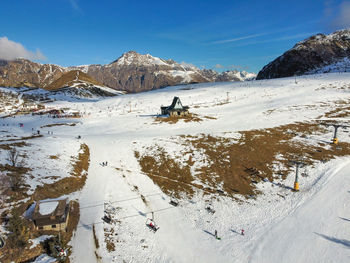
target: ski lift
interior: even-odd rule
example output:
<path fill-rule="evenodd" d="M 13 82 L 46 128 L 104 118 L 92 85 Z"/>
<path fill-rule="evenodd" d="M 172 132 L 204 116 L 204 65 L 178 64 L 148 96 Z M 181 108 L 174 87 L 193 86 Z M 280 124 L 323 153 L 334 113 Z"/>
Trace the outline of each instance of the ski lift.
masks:
<path fill-rule="evenodd" d="M 177 200 L 173 198 L 172 198 L 169 203 L 170 204 L 176 207 L 180 204 L 179 203 L 178 200 Z"/>
<path fill-rule="evenodd" d="M 212 206 L 211 204 L 207 204 L 209 205 L 205 208 L 208 212 L 209 213 L 214 214 L 215 212 L 215 211 Z"/>
<path fill-rule="evenodd" d="M 4 247 L 5 245 L 5 243 L 4 239 L 0 236 L 0 249 Z"/>
<path fill-rule="evenodd" d="M 60 257 L 62 260 L 66 258 L 67 257 L 67 253 L 68 249 L 65 249 L 65 250 L 61 247 L 59 246 L 55 246 L 56 251 L 57 253 L 57 257 Z"/>
<path fill-rule="evenodd" d="M 301 174 L 302 177 L 308 177 L 309 175 L 307 169 L 304 169 Z"/>
<path fill-rule="evenodd" d="M 110 224 L 111 224 L 112 219 L 111 219 L 110 215 L 106 214 L 105 214 L 103 218 L 102 216 L 102 220 L 107 223 Z"/>
<path fill-rule="evenodd" d="M 146 226 L 151 230 L 155 232 L 159 229 L 159 225 L 158 227 L 153 220 L 149 218 L 147 218 L 146 222 Z"/>

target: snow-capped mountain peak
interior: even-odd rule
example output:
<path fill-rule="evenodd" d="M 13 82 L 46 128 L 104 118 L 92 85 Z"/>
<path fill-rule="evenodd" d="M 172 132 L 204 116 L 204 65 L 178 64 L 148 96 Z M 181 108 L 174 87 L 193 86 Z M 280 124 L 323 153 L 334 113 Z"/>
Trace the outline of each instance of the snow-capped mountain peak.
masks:
<path fill-rule="evenodd" d="M 111 64 L 117 63 L 116 64 L 120 66 L 139 65 L 147 66 L 162 65 L 168 65 L 168 63 L 162 59 L 157 57 L 154 57 L 149 54 L 142 55 L 134 51 L 130 51 L 125 53 L 115 61 Z"/>

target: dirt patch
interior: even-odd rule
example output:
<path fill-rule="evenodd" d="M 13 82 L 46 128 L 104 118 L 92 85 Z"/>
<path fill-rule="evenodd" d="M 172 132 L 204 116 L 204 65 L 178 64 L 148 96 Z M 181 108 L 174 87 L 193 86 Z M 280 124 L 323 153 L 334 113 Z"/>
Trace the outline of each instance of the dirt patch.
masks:
<path fill-rule="evenodd" d="M 116 234 L 114 233 L 114 229 L 112 228 L 109 229 L 105 228 L 104 227 L 105 239 L 106 248 L 108 252 L 112 252 L 115 251 L 115 245 L 113 241 L 113 237 L 118 234 Z"/>
<path fill-rule="evenodd" d="M 0 142 L 6 142 L 19 141 L 23 141 L 33 139 L 40 138 L 44 136 L 42 135 L 32 135 L 30 136 L 24 137 L 13 139 L 4 140 L 0 140 Z"/>
<path fill-rule="evenodd" d="M 190 196 L 194 194 L 192 183 L 194 179 L 191 174 L 190 168 L 188 166 L 184 166 L 179 162 L 170 157 L 163 148 L 158 147 L 156 151 L 156 155 L 143 155 L 141 156 L 139 152 L 135 152 L 135 156 L 138 158 L 142 171 L 148 175 L 157 185 L 159 185 L 162 191 L 168 194 L 173 194 L 177 196 L 183 193 Z"/>
<path fill-rule="evenodd" d="M 311 166 L 320 161 L 325 162 L 337 156 L 350 155 L 350 144 L 342 142 L 336 147 L 324 141 L 313 139 L 309 136 L 317 137 L 329 132 L 316 123 L 295 123 L 267 129 L 244 131 L 238 133 L 238 139 L 222 137 L 215 137 L 203 134 L 199 136 L 182 136 L 177 143 L 182 143 L 184 150 L 178 154 L 177 158 L 171 157 L 166 150 L 156 145 L 150 148 L 143 154 L 136 152 L 135 156 L 139 161 L 142 171 L 148 175 L 165 193 L 178 195 L 184 193 L 190 197 L 195 188 L 211 192 L 215 191 L 233 197 L 236 193 L 247 197 L 259 194 L 256 188 L 256 183 L 266 180 L 272 181 L 277 178 L 284 178 L 295 168 L 289 164 L 289 160 L 303 156 L 307 158 L 306 163 Z M 195 169 L 190 172 L 193 165 Z M 189 156 L 185 161 L 184 156 Z"/>
<path fill-rule="evenodd" d="M 350 117 L 350 100 L 346 101 L 342 100 L 336 102 L 336 108 L 325 113 L 324 116 L 324 117 L 329 118 L 345 118 Z"/>
<path fill-rule="evenodd" d="M 41 127 L 41 128 L 45 128 L 59 126 L 76 126 L 76 123 L 52 123 L 54 124 L 49 124 L 42 126 Z"/>
<path fill-rule="evenodd" d="M 181 120 L 182 120 L 187 123 L 190 122 L 199 122 L 203 121 L 203 118 L 208 119 L 216 119 L 213 117 L 206 116 L 202 117 L 193 113 L 186 116 L 172 117 L 156 117 L 155 120 L 155 124 L 166 123 L 171 124 L 175 124 Z"/>
<path fill-rule="evenodd" d="M 7 151 L 14 147 L 21 147 L 28 146 L 28 144 L 27 143 L 22 141 L 23 142 L 19 142 L 7 144 L 0 144 L 0 149 L 7 150 Z"/>
<path fill-rule="evenodd" d="M 179 121 L 182 120 L 185 122 L 199 122 L 204 120 L 197 116 L 199 115 L 189 114 L 188 116 L 172 117 L 156 117 L 155 119 L 155 123 L 157 124 L 162 123 L 175 124 Z"/>
<path fill-rule="evenodd" d="M 54 159 L 55 160 L 59 159 L 59 156 L 57 155 L 51 155 L 50 154 L 49 159 Z"/>

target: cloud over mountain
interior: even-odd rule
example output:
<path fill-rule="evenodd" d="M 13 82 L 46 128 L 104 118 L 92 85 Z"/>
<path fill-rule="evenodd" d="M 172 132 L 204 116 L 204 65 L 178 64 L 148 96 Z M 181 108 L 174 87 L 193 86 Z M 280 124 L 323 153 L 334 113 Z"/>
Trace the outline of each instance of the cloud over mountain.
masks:
<path fill-rule="evenodd" d="M 20 43 L 15 42 L 10 40 L 5 36 L 4 37 L 0 37 L 0 59 L 7 60 L 12 60 L 18 58 L 22 58 L 34 60 L 45 60 L 46 58 L 41 52 L 38 48 L 35 52 L 33 52 L 28 50 Z"/>

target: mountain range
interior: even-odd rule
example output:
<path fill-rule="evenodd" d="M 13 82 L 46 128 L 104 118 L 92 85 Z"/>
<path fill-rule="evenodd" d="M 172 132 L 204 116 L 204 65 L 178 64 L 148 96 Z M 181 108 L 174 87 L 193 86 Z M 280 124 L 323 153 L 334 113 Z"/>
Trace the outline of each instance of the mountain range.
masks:
<path fill-rule="evenodd" d="M 178 63 L 173 60 L 165 60 L 148 54 L 144 55 L 138 53 L 134 51 L 128 51 L 112 63 L 105 65 L 90 65 L 66 67 L 62 67 L 57 65 L 36 63 L 25 59 L 18 59 L 11 61 L 0 60 L 0 86 L 7 87 L 33 87 L 47 89 L 51 89 L 54 82 L 55 84 L 55 89 L 69 86 L 69 83 L 59 80 L 64 74 L 73 70 L 77 70 L 88 75 L 90 79 L 89 83 L 96 83 L 117 90 L 128 92 L 138 92 L 156 89 L 180 84 L 225 81 L 241 81 L 253 79 L 257 76 L 253 73 L 249 73 L 244 71 L 230 71 L 219 73 L 213 70 L 202 70 L 192 65 L 182 63 Z M 60 83 L 59 87 L 56 83 Z"/>

